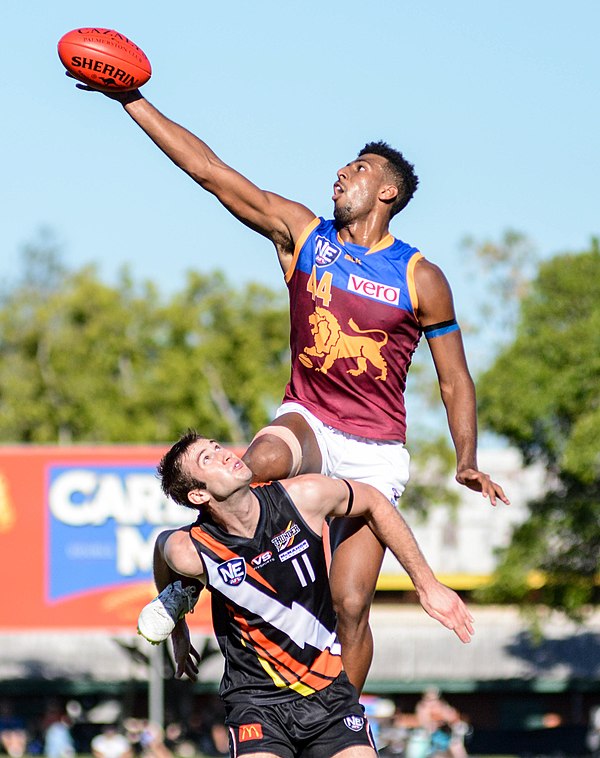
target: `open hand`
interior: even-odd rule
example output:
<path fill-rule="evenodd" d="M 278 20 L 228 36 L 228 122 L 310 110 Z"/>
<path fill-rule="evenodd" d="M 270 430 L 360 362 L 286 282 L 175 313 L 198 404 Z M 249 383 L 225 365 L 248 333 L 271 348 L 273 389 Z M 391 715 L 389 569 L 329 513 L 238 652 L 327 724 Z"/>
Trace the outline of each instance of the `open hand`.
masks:
<path fill-rule="evenodd" d="M 510 502 L 500 485 L 492 481 L 489 475 L 476 469 L 468 468 L 457 472 L 456 477 L 456 481 L 472 490 L 479 492 L 485 497 L 489 498 L 491 505 L 496 506 L 498 499 L 509 506 Z"/>
<path fill-rule="evenodd" d="M 424 609 L 430 616 L 455 633 L 463 643 L 469 643 L 474 632 L 473 618 L 463 601 L 456 592 L 436 580 L 434 584 L 426 590 L 418 590 L 419 601 Z"/>

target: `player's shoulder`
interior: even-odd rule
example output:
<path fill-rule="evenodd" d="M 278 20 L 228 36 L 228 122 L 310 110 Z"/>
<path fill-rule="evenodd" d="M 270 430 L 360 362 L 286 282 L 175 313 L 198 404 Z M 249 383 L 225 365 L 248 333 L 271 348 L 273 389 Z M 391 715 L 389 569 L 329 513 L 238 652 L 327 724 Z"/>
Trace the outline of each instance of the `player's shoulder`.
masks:
<path fill-rule="evenodd" d="M 422 258 L 423 256 L 419 248 L 397 237 L 393 237 L 393 242 L 388 249 L 390 257 L 395 258 L 408 260 L 416 255 Z"/>
<path fill-rule="evenodd" d="M 331 489 L 333 480 L 329 477 L 315 473 L 308 473 L 299 475 L 289 479 L 282 480 L 280 483 L 293 500 L 300 499 L 304 502 L 321 499 Z"/>
<path fill-rule="evenodd" d="M 441 267 L 422 255 L 416 262 L 414 270 L 415 282 L 418 287 L 422 286 L 427 288 L 431 287 L 448 286 L 448 281 Z"/>

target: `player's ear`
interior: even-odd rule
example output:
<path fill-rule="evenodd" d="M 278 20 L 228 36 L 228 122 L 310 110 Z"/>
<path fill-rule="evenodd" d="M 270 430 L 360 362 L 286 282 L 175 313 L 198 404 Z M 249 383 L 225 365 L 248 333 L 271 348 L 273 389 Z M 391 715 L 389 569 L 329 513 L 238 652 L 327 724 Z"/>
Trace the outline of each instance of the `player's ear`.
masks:
<path fill-rule="evenodd" d="M 394 202 L 398 195 L 398 187 L 393 183 L 386 183 L 380 188 L 379 195 L 379 199 L 386 203 L 390 203 Z"/>
<path fill-rule="evenodd" d="M 188 492 L 188 499 L 193 506 L 200 507 L 208 501 L 209 495 L 207 491 L 203 489 L 193 489 Z"/>

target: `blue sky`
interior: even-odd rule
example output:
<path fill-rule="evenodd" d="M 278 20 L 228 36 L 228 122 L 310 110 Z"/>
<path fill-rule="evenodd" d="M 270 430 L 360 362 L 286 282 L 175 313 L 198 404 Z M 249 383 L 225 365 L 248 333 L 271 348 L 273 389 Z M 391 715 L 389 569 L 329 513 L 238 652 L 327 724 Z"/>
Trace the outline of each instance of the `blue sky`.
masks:
<path fill-rule="evenodd" d="M 168 293 L 182 287 L 187 269 L 222 269 L 233 282 L 261 281 L 272 287 L 283 286 L 271 244 L 241 225 L 160 154 L 115 102 L 76 90 L 66 78 L 56 52 L 56 41 L 68 30 L 82 26 L 107 26 L 125 33 L 146 51 L 155 70 L 143 93 L 164 112 L 204 138 L 222 158 L 263 187 L 302 202 L 320 215 L 330 215 L 334 173 L 370 139 L 385 139 L 413 160 L 422 183 L 411 205 L 393 222 L 392 233 L 416 246 L 444 269 L 455 291 L 459 316 L 468 316 L 479 285 L 465 265 L 461 241 L 465 235 L 497 239 L 508 226 L 528 234 L 543 255 L 584 248 L 600 228 L 600 129 L 598 39 L 600 4 L 596 1 L 436 1 L 259 2 L 204 3 L 200 1 L 171 4 L 135 0 L 95 9 L 79 2 L 4 3 L 4 38 L 0 51 L 4 108 L 0 128 L 3 151 L 2 251 L 0 275 L 9 282 L 18 269 L 19 250 L 47 226 L 63 245 L 65 262 L 73 268 L 94 261 L 107 281 L 126 263 L 136 280 L 153 279 Z"/>

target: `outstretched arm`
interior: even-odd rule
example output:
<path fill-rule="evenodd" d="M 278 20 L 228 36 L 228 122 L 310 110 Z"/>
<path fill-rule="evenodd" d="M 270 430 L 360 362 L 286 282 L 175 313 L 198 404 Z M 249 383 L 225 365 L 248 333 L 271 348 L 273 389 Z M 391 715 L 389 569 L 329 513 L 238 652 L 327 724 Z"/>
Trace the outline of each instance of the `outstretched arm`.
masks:
<path fill-rule="evenodd" d="M 437 580 L 419 547 L 412 531 L 402 516 L 379 491 L 367 484 L 349 480 L 352 495 L 344 481 L 318 475 L 305 475 L 282 482 L 309 525 L 320 534 L 325 517 L 362 516 L 376 536 L 389 548 L 412 580 L 420 602 L 425 611 L 447 628 L 453 630 L 462 642 L 469 642 L 474 631 L 472 616 L 459 596 L 452 590 Z"/>
<path fill-rule="evenodd" d="M 457 467 L 456 480 L 473 490 L 481 492 L 484 497 L 489 498 L 492 505 L 496 505 L 498 499 L 508 505 L 509 501 L 500 485 L 492 481 L 489 475 L 479 470 L 477 460 L 477 416 L 475 387 L 467 365 L 460 329 L 446 331 L 443 326 L 438 330 L 434 330 L 428 340 L 439 382 L 441 397 L 446 410 L 449 428 L 456 453 Z M 420 260 L 415 268 L 415 283 L 418 299 L 417 315 L 423 328 L 446 324 L 456 320 L 451 290 L 446 278 L 438 267 L 425 260 Z"/>
<path fill-rule="evenodd" d="M 269 239 L 275 244 L 284 273 L 291 263 L 295 242 L 315 215 L 303 205 L 259 188 L 241 174 L 222 161 L 207 144 L 188 130 L 165 116 L 140 94 L 139 90 L 125 93 L 111 93 L 109 98 L 120 102 L 128 114 L 172 161 L 204 189 L 213 194 L 240 221 Z"/>

